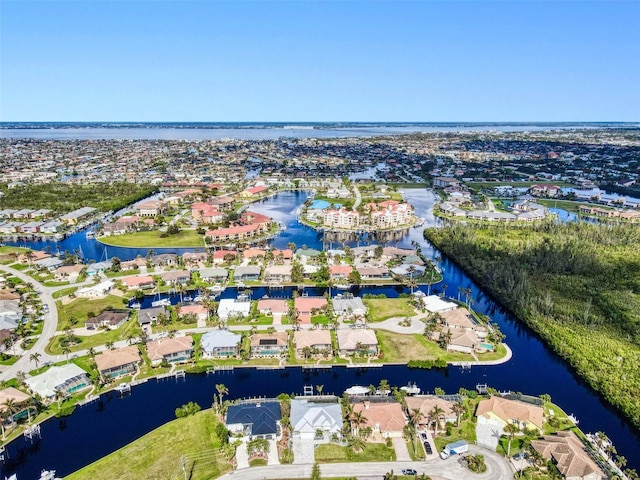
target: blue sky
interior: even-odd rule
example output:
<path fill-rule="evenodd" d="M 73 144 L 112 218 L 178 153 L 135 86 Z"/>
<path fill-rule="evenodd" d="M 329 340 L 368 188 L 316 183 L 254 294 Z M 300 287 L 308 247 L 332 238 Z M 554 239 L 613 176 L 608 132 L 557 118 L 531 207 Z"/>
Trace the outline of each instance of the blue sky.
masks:
<path fill-rule="evenodd" d="M 367 1 L 250 1 L 59 1 L 1 0 L 0 7 L 0 121 L 639 121 L 640 115 L 640 1 L 493 2 Z"/>

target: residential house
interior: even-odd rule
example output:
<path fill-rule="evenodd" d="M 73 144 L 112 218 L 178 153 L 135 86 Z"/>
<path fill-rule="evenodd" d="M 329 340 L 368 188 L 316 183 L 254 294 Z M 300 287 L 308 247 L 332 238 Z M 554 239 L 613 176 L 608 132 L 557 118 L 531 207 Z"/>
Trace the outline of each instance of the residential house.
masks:
<path fill-rule="evenodd" d="M 191 214 L 195 221 L 201 223 L 213 224 L 221 222 L 225 219 L 225 214 L 219 211 L 217 207 L 208 203 L 201 202 L 192 204 L 191 209 Z"/>
<path fill-rule="evenodd" d="M 162 338 L 146 343 L 147 353 L 152 365 L 158 365 L 165 361 L 169 363 L 179 363 L 187 361 L 193 356 L 193 337 L 189 336 L 181 336 L 172 338 Z"/>
<path fill-rule="evenodd" d="M 328 303 L 325 297 L 316 297 L 302 296 L 300 297 L 296 297 L 294 301 L 294 307 L 298 313 L 298 319 L 300 323 L 307 324 L 311 323 L 311 316 L 318 314 L 323 311 L 326 311 Z"/>
<path fill-rule="evenodd" d="M 203 268 L 198 271 L 201 279 L 206 282 L 225 282 L 228 278 L 228 271 L 224 268 L 218 267 L 216 268 Z"/>
<path fill-rule="evenodd" d="M 160 274 L 161 278 L 166 284 L 171 285 L 188 285 L 191 279 L 191 275 L 189 271 L 182 270 L 180 271 L 174 271 L 164 272 Z"/>
<path fill-rule="evenodd" d="M 442 189 L 450 187 L 460 187 L 460 182 L 458 179 L 450 177 L 434 177 L 433 184 L 435 188 L 442 188 Z"/>
<path fill-rule="evenodd" d="M 249 260 L 255 258 L 264 258 L 266 254 L 266 250 L 262 249 L 253 248 L 249 248 L 244 251 L 242 255 L 244 260 Z"/>
<path fill-rule="evenodd" d="M 46 258 L 33 262 L 37 267 L 51 271 L 55 270 L 59 267 L 63 265 L 63 261 L 55 256 L 50 258 Z"/>
<path fill-rule="evenodd" d="M 113 350 L 106 350 L 96 356 L 95 360 L 97 368 L 102 378 L 106 380 L 110 380 L 114 378 L 130 374 L 136 371 L 137 366 L 141 360 L 141 356 L 137 347 L 133 345 Z"/>
<path fill-rule="evenodd" d="M 81 274 L 85 267 L 84 265 L 80 264 L 64 266 L 57 268 L 54 273 L 54 277 L 56 281 L 67 281 L 71 283 L 75 283 Z"/>
<path fill-rule="evenodd" d="M 220 264 L 224 263 L 228 260 L 233 261 L 237 258 L 238 252 L 230 250 L 217 250 L 213 252 L 213 256 L 212 260 L 213 264 Z"/>
<path fill-rule="evenodd" d="M 302 398 L 295 398 L 291 400 L 290 419 L 291 428 L 293 437 L 308 440 L 314 440 L 319 443 L 328 443 L 333 435 L 340 436 L 342 431 L 343 423 L 341 406 L 335 399 L 330 402 L 315 402 Z"/>
<path fill-rule="evenodd" d="M 287 353 L 288 345 L 288 332 L 275 332 L 270 334 L 266 333 L 255 334 L 251 336 L 251 358 L 270 357 L 279 357 Z"/>
<path fill-rule="evenodd" d="M 383 280 L 390 279 L 391 275 L 387 267 L 360 267 L 362 266 L 356 268 L 360 275 L 362 280 Z"/>
<path fill-rule="evenodd" d="M 185 252 L 182 256 L 183 261 L 186 267 L 194 267 L 203 266 L 207 262 L 208 258 L 208 254 L 205 252 Z"/>
<path fill-rule="evenodd" d="M 368 355 L 378 355 L 378 341 L 374 330 L 368 329 L 340 329 L 336 331 L 337 335 L 338 345 L 340 355 L 350 355 L 364 353 Z"/>
<path fill-rule="evenodd" d="M 349 295 L 349 296 L 336 297 L 332 299 L 334 314 L 344 316 L 346 315 L 363 316 L 366 314 L 367 310 L 361 298 Z"/>
<path fill-rule="evenodd" d="M 542 432 L 544 420 L 544 411 L 540 406 L 496 396 L 493 396 L 488 399 L 480 401 L 476 410 L 477 423 L 476 430 L 479 444 L 484 444 L 495 449 L 499 436 L 504 434 L 504 428 L 509 424 L 515 424 L 521 429 L 535 430 Z"/>
<path fill-rule="evenodd" d="M 232 242 L 246 240 L 254 238 L 268 230 L 267 224 L 254 224 L 250 225 L 241 225 L 232 227 L 210 230 L 206 232 L 205 236 L 211 243 Z"/>
<path fill-rule="evenodd" d="M 564 480 L 602 480 L 608 478 L 606 474 L 600 469 L 592 459 L 584 445 L 573 431 L 559 431 L 554 435 L 546 435 L 540 440 L 532 440 L 531 445 L 544 459 L 552 460 L 561 474 Z"/>
<path fill-rule="evenodd" d="M 112 290 L 115 284 L 112 280 L 106 280 L 92 286 L 83 287 L 76 291 L 76 296 L 80 297 L 89 298 L 101 298 L 105 296 Z"/>
<path fill-rule="evenodd" d="M 348 279 L 349 275 L 353 271 L 353 267 L 349 265 L 330 265 L 329 270 L 330 276 L 332 280 L 344 280 Z"/>
<path fill-rule="evenodd" d="M 165 254 L 159 254 L 151 256 L 150 261 L 155 267 L 165 267 L 167 266 L 172 267 L 178 265 L 178 258 L 177 254 L 167 253 Z"/>
<path fill-rule="evenodd" d="M 167 310 L 163 305 L 158 307 L 153 307 L 139 310 L 138 315 L 138 321 L 141 326 L 148 326 L 157 323 L 159 315 L 167 315 Z"/>
<path fill-rule="evenodd" d="M 240 266 L 235 269 L 233 277 L 234 281 L 236 282 L 243 281 L 241 282 L 252 281 L 256 281 L 260 279 L 261 267 L 253 265 L 249 265 L 247 266 Z"/>
<path fill-rule="evenodd" d="M 328 352 L 331 356 L 332 346 L 331 333 L 327 330 L 300 330 L 293 333 L 293 344 L 297 354 L 300 357 L 305 356 L 305 349 L 308 349 L 314 355 L 321 355 L 325 352 Z"/>
<path fill-rule="evenodd" d="M 84 220 L 89 218 L 97 212 L 97 209 L 92 207 L 83 207 L 73 211 L 59 217 L 59 220 L 63 222 L 68 225 L 75 225 Z"/>
<path fill-rule="evenodd" d="M 158 200 L 149 200 L 141 202 L 136 205 L 136 214 L 141 217 L 153 217 L 164 214 L 167 209 L 167 202 Z"/>
<path fill-rule="evenodd" d="M 539 197 L 549 197 L 554 198 L 560 195 L 562 192 L 561 188 L 555 185 L 541 184 L 537 184 L 530 187 L 528 191 L 532 196 Z"/>
<path fill-rule="evenodd" d="M 110 236 L 121 235 L 130 232 L 130 226 L 124 223 L 113 222 L 111 223 L 105 223 L 101 228 L 103 236 Z"/>
<path fill-rule="evenodd" d="M 69 363 L 61 366 L 54 366 L 40 374 L 26 379 L 25 382 L 32 392 L 41 396 L 42 398 L 51 399 L 59 392 L 64 396 L 73 394 L 80 390 L 91 386 L 91 382 L 85 371 L 74 363 Z"/>
<path fill-rule="evenodd" d="M 153 288 L 155 285 L 153 277 L 146 275 L 142 275 L 138 276 L 134 276 L 120 278 L 122 282 L 127 289 L 146 289 Z"/>
<path fill-rule="evenodd" d="M 246 400 L 234 405 L 229 406 L 226 414 L 225 425 L 230 432 L 235 435 L 243 435 L 251 438 L 278 439 L 281 433 L 281 425 L 280 427 L 281 413 L 280 402 L 276 399 L 261 399 L 263 400 L 249 401 Z"/>
<path fill-rule="evenodd" d="M 289 309 L 287 302 L 283 299 L 268 298 L 266 299 L 259 299 L 257 307 L 259 312 L 264 315 L 283 316 L 287 314 Z"/>
<path fill-rule="evenodd" d="M 418 424 L 421 428 L 426 428 L 436 420 L 431 418 L 431 413 L 437 406 L 441 412 L 438 419 L 441 426 L 445 425 L 449 423 L 455 424 L 458 418 L 454 408 L 454 403 L 443 398 L 433 395 L 416 395 L 405 397 L 405 402 L 408 413 L 418 409 L 422 415 L 422 417 Z"/>
<path fill-rule="evenodd" d="M 354 428 L 360 429 L 370 427 L 374 437 L 391 438 L 402 438 L 404 426 L 408 423 L 400 404 L 396 402 L 392 402 L 372 403 L 365 400 L 363 403 L 353 403 L 353 412 L 362 414 L 364 422 L 359 425 L 354 425 Z"/>
<path fill-rule="evenodd" d="M 185 317 L 183 316 L 193 315 L 197 321 L 204 322 L 208 320 L 209 316 L 209 312 L 207 308 L 203 305 L 195 304 L 197 305 L 184 305 L 179 308 L 177 313 L 179 317 Z"/>
<path fill-rule="evenodd" d="M 0 422 L 9 423 L 13 423 L 22 418 L 29 415 L 30 408 L 35 411 L 35 407 L 32 407 L 29 403 L 32 398 L 31 396 L 13 387 L 10 387 L 0 390 L 0 411 L 2 415 Z M 12 412 L 8 418 L 4 416 L 7 409 L 7 405 L 8 401 L 18 408 Z"/>
<path fill-rule="evenodd" d="M 214 330 L 205 334 L 201 337 L 200 346 L 202 350 L 202 356 L 210 358 L 226 358 L 238 356 L 242 336 L 227 330 Z"/>
<path fill-rule="evenodd" d="M 129 319 L 129 312 L 118 312 L 110 310 L 106 310 L 96 316 L 89 318 L 85 323 L 85 327 L 89 330 L 94 330 L 103 327 L 110 329 L 115 329 L 120 327 Z"/>
<path fill-rule="evenodd" d="M 434 295 L 424 296 L 421 299 L 422 304 L 427 311 L 433 313 L 439 313 L 446 312 L 457 309 L 458 305 L 452 302 L 445 301 L 441 297 Z"/>
<path fill-rule="evenodd" d="M 218 305 L 218 311 L 217 309 L 218 316 L 221 320 L 226 321 L 233 318 L 234 319 L 248 318 L 251 310 L 251 302 L 243 297 L 239 297 L 236 299 L 221 299 Z"/>
<path fill-rule="evenodd" d="M 40 232 L 42 233 L 49 234 L 53 234 L 57 233 L 63 228 L 64 224 L 65 223 L 55 220 L 51 221 L 44 224 L 40 227 Z"/>
<path fill-rule="evenodd" d="M 278 284 L 291 281 L 291 277 L 292 265 L 270 265 L 265 268 L 264 282 L 269 283 L 273 283 Z"/>
<path fill-rule="evenodd" d="M 242 198 L 250 198 L 262 195 L 262 194 L 266 193 L 267 189 L 266 187 L 262 186 L 256 186 L 244 190 L 239 193 L 238 196 Z"/>

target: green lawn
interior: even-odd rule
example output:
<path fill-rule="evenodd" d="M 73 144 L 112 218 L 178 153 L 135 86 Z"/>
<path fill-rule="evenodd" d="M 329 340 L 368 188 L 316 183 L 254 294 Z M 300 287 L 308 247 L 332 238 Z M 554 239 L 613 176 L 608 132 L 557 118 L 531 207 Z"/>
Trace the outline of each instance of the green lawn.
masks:
<path fill-rule="evenodd" d="M 543 199 L 537 199 L 536 202 L 542 205 L 550 208 L 554 208 L 563 209 L 569 212 L 574 213 L 579 213 L 579 207 L 586 204 L 586 202 L 573 201 L 565 200 Z M 598 205 L 597 207 L 604 209 L 609 209 L 613 210 L 613 208 L 609 208 L 605 206 Z"/>
<path fill-rule="evenodd" d="M 57 299 L 75 292 L 79 287 L 68 287 L 70 288 L 66 288 L 59 290 L 55 291 L 52 295 L 53 298 Z"/>
<path fill-rule="evenodd" d="M 120 480 L 157 479 L 165 479 L 182 478 L 182 471 L 180 467 L 180 459 L 184 454 L 187 459 L 187 475 L 192 480 L 216 478 L 231 470 L 231 466 L 220 452 L 221 443 L 215 433 L 216 421 L 210 409 L 185 418 L 175 420 L 162 426 L 119 450 L 101 459 L 66 477 L 67 480 L 111 480 L 115 478 Z"/>
<path fill-rule="evenodd" d="M 58 325 L 58 330 L 66 327 L 72 318 L 77 320 L 76 326 L 82 326 L 88 317 L 88 313 L 92 312 L 97 315 L 108 307 L 116 309 L 122 309 L 126 307 L 122 298 L 108 294 L 106 297 L 97 299 L 81 298 L 77 298 L 67 305 L 62 306 L 58 305 L 58 314 L 59 318 Z"/>
<path fill-rule="evenodd" d="M 380 348 L 384 354 L 381 361 L 387 363 L 406 363 L 410 360 L 434 360 L 442 357 L 446 362 L 457 361 L 472 361 L 472 356 L 461 353 L 444 351 L 435 343 L 426 339 L 423 335 L 419 334 L 407 335 L 389 332 L 388 331 L 376 330 Z"/>
<path fill-rule="evenodd" d="M 90 348 L 105 344 L 109 342 L 114 342 L 127 339 L 128 333 L 137 336 L 139 329 L 136 319 L 130 319 L 120 328 L 113 330 L 105 330 L 101 333 L 89 336 L 77 336 L 80 340 L 78 344 L 69 347 L 70 351 L 73 352 Z M 62 348 L 59 342 L 65 335 L 59 335 L 53 337 L 46 348 L 46 351 L 51 354 L 59 355 L 63 353 Z"/>
<path fill-rule="evenodd" d="M 315 456 L 316 462 L 321 463 L 361 462 L 395 461 L 395 452 L 393 448 L 389 448 L 385 444 L 375 443 L 367 443 L 364 451 L 359 453 L 355 453 L 348 447 L 343 447 L 333 444 L 321 444 L 315 450 Z"/>
<path fill-rule="evenodd" d="M 363 303 L 367 306 L 369 314 L 369 321 L 374 322 L 378 322 L 386 320 L 393 317 L 401 317 L 412 316 L 416 314 L 414 307 L 409 302 L 410 298 L 397 298 L 369 299 L 363 299 Z"/>
<path fill-rule="evenodd" d="M 180 233 L 161 238 L 159 231 L 137 232 L 116 236 L 102 237 L 98 240 L 102 243 L 113 246 L 136 247 L 144 248 L 157 247 L 204 247 L 204 237 L 200 235 L 194 230 L 182 230 Z"/>

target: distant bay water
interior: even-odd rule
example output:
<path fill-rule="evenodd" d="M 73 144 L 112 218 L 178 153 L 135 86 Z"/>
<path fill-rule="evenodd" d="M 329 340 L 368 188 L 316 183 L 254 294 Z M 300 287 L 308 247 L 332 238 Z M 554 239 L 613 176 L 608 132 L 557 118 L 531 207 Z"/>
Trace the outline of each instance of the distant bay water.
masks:
<path fill-rule="evenodd" d="M 567 123 L 478 123 L 461 122 L 441 123 L 383 123 L 340 122 L 260 123 L 230 123 L 226 122 L 208 123 L 173 122 L 167 123 L 112 123 L 98 122 L 94 123 L 62 122 L 0 122 L 0 139 L 19 138 L 42 140 L 180 140 L 215 140 L 226 139 L 249 140 L 272 140 L 280 138 L 329 138 L 368 137 L 417 133 L 477 132 L 486 131 L 516 132 L 596 128 L 638 128 L 638 124 L 618 123 L 588 123 L 583 122 Z"/>

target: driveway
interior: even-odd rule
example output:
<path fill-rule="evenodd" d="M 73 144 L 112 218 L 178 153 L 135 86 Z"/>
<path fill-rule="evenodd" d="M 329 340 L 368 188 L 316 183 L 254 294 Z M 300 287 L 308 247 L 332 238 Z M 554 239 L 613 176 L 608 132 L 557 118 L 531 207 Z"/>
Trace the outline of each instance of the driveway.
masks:
<path fill-rule="evenodd" d="M 315 461 L 315 445 L 313 439 L 303 439 L 296 437 L 292 439 L 292 444 L 294 459 L 293 464 L 297 465 L 308 464 L 313 464 Z"/>
<path fill-rule="evenodd" d="M 393 445 L 396 455 L 396 461 L 410 461 L 412 460 L 409 453 L 406 442 L 405 442 L 404 438 L 400 437 L 400 438 L 392 438 Z"/>

